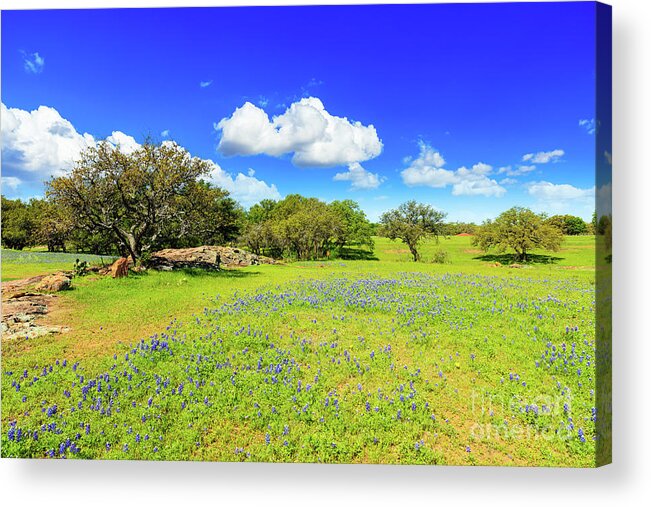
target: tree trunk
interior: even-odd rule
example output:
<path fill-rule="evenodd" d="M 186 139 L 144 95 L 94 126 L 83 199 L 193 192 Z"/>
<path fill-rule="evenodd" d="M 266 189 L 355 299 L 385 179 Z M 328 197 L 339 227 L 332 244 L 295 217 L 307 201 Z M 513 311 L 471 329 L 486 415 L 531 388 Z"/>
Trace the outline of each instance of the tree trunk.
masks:
<path fill-rule="evenodd" d="M 133 233 L 122 230 L 115 230 L 122 243 L 125 248 L 135 264 L 141 256 L 142 250 L 142 246 L 140 240 Z"/>
<path fill-rule="evenodd" d="M 414 262 L 418 262 L 420 260 L 420 256 L 416 249 L 414 245 L 410 244 L 408 244 L 409 249 L 413 257 Z"/>

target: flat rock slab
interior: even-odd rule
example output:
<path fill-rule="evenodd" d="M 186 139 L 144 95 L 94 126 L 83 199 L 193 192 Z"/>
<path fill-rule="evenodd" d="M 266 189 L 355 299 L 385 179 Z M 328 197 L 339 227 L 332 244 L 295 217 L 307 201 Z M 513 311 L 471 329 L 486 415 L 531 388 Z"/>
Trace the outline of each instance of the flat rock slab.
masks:
<path fill-rule="evenodd" d="M 17 291 L 36 284 L 49 275 L 41 275 L 25 279 L 10 281 L 2 283 L 2 293 L 9 293 Z"/>
<path fill-rule="evenodd" d="M 50 307 L 56 299 L 56 295 L 28 292 L 18 292 L 7 296 L 2 302 L 2 312 L 1 327 L 3 340 L 10 340 L 20 338 L 33 338 L 53 333 L 69 332 L 69 327 L 42 325 L 38 322 L 39 317 L 47 314 Z"/>
<path fill-rule="evenodd" d="M 155 269 L 166 270 L 184 268 L 218 269 L 222 267 L 243 267 L 262 264 L 276 264 L 276 260 L 266 257 L 257 255 L 238 248 L 218 246 L 202 246 L 193 248 L 173 249 L 166 249 L 153 253 L 150 260 L 150 266 Z"/>

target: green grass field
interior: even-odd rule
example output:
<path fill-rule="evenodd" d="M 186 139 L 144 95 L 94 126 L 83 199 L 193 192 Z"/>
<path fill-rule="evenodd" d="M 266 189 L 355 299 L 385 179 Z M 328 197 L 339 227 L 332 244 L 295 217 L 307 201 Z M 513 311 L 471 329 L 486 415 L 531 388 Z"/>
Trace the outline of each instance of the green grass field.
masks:
<path fill-rule="evenodd" d="M 62 270 L 71 270 L 76 259 L 94 264 L 110 264 L 116 258 L 109 256 L 100 256 L 87 254 L 67 253 L 50 253 L 41 251 L 37 249 L 21 251 L 2 249 L 0 253 L 0 257 L 2 262 L 2 281 L 8 281 L 46 274 Z"/>
<path fill-rule="evenodd" d="M 47 319 L 71 327 L 70 333 L 2 342 L 2 456 L 130 459 L 573 466 L 593 466 L 595 457 L 594 364 L 595 344 L 594 237 L 568 237 L 561 252 L 534 252 L 536 263 L 509 269 L 508 258 L 479 252 L 467 237 L 455 237 L 422 246 L 423 263 L 413 263 L 404 245 L 377 237 L 374 260 L 304 262 L 209 273 L 194 271 L 148 272 L 123 279 L 90 276 L 73 280 L 74 290 L 59 295 L 59 306 Z M 15 260 L 2 251 L 2 280 L 59 269 L 59 264 L 35 258 Z M 439 249 L 449 253 L 448 264 L 428 263 Z"/>

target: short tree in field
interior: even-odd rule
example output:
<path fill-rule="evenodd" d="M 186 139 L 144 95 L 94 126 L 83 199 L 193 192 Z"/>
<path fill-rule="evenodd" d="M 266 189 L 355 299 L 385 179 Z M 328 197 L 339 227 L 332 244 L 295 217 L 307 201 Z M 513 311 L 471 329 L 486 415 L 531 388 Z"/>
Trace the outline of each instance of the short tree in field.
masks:
<path fill-rule="evenodd" d="M 442 230 L 445 213 L 436 210 L 431 206 L 410 200 L 397 208 L 386 212 L 381 216 L 379 234 L 393 240 L 399 239 L 408 246 L 414 261 L 420 261 L 420 255 L 417 249 L 418 245 L 425 237 L 432 236 L 437 239 Z"/>
<path fill-rule="evenodd" d="M 527 261 L 529 252 L 534 249 L 543 249 L 553 251 L 559 251 L 563 238 L 562 232 L 555 226 L 547 222 L 545 215 L 536 213 L 526 208 L 514 207 L 500 214 L 495 220 L 487 220 L 479 227 L 473 240 L 473 244 L 487 251 L 491 248 L 495 248 L 499 252 L 504 252 L 510 249 L 515 251 L 515 261 Z"/>

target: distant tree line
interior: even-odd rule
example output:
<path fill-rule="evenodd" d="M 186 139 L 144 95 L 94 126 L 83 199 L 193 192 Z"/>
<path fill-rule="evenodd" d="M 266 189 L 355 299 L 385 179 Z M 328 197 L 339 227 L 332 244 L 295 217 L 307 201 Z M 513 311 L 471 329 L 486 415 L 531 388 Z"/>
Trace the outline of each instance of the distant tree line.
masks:
<path fill-rule="evenodd" d="M 157 144 L 147 141 L 138 149 L 127 155 L 105 141 L 85 150 L 72 170 L 47 182 L 45 199 L 32 199 L 28 202 L 2 197 L 2 246 L 14 249 L 46 245 L 49 251 L 67 251 L 128 255 L 136 261 L 144 261 L 151 252 L 164 248 L 177 248 L 211 244 L 242 245 L 257 254 L 301 260 L 345 257 L 361 250 L 372 253 L 374 246 L 373 236 L 380 235 L 406 244 L 415 262 L 421 258 L 417 247 L 424 238 L 472 233 L 476 244 L 484 248 L 513 249 L 519 259 L 526 259 L 527 252 L 533 248 L 557 249 L 563 235 L 598 233 L 606 237 L 606 243 L 610 246 L 612 234 L 611 218 L 607 216 L 596 217 L 588 224 L 578 217 L 567 215 L 546 216 L 523 208 L 512 208 L 495 219 L 481 224 L 444 221 L 446 214 L 430 205 L 409 201 L 382 214 L 378 224 L 371 223 L 356 201 L 346 199 L 326 203 L 316 198 L 293 194 L 277 201 L 266 199 L 246 211 L 222 189 L 208 183 L 211 166 L 173 143 L 166 142 Z"/>

